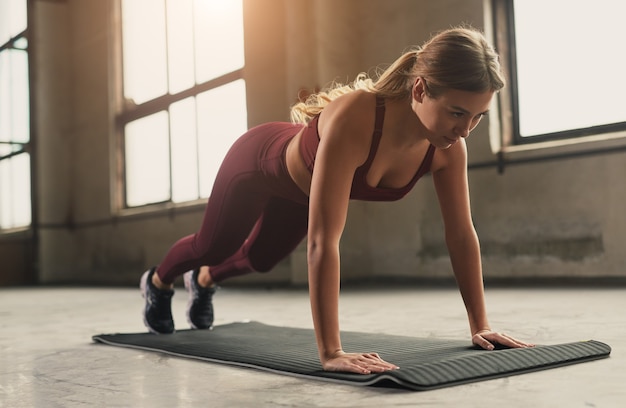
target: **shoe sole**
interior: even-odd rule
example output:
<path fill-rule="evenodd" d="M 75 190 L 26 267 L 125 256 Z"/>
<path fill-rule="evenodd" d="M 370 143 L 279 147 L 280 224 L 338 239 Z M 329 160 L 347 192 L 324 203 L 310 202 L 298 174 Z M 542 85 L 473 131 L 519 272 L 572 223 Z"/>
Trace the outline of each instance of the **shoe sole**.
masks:
<path fill-rule="evenodd" d="M 191 320 L 190 315 L 190 310 L 193 303 L 193 286 L 192 288 L 193 271 L 188 271 L 183 276 L 184 286 L 188 293 L 188 301 L 186 311 L 186 318 L 188 323 L 192 329 L 199 329 Z"/>

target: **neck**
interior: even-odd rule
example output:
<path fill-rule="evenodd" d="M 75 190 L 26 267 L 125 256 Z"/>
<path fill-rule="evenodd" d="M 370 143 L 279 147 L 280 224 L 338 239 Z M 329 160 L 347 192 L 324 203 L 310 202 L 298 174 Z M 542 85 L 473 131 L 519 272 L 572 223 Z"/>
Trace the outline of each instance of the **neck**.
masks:
<path fill-rule="evenodd" d="M 387 117 L 392 121 L 390 130 L 396 135 L 399 142 L 406 145 L 410 146 L 420 142 L 426 139 L 424 126 L 414 111 L 413 106 L 405 101 L 388 101 L 386 106 L 388 114 L 386 115 L 385 122 L 387 125 Z"/>

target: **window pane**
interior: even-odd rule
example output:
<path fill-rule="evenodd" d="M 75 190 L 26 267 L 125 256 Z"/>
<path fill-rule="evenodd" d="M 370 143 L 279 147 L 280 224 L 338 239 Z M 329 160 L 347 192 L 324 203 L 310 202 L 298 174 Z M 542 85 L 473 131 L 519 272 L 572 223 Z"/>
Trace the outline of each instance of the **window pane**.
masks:
<path fill-rule="evenodd" d="M 161 95 L 167 93 L 167 82 L 165 12 L 165 5 L 164 0 L 124 0 L 122 5 L 123 54 L 124 72 L 124 94 L 126 98 L 134 100 L 138 104 Z"/>
<path fill-rule="evenodd" d="M 126 206 L 135 206 L 170 200 L 174 202 L 188 201 L 209 195 L 216 172 L 226 151 L 235 139 L 247 129 L 247 118 L 245 95 L 245 84 L 242 80 L 199 94 L 196 85 L 242 68 L 244 64 L 243 35 L 243 13 L 242 0 L 122 0 L 122 15 L 124 71 L 124 96 L 139 104 L 153 100 L 169 93 L 173 95 L 188 92 L 189 98 L 169 103 L 166 99 L 160 100 L 171 105 L 167 108 L 163 105 L 156 109 L 168 109 L 160 119 L 151 119 L 147 124 L 137 120 L 126 125 Z M 150 168 L 156 163 L 164 163 L 157 168 Z"/>
<path fill-rule="evenodd" d="M 624 8 L 622 0 L 597 0 L 592 3 L 574 2 L 567 0 L 519 0 L 514 2 L 520 131 L 523 137 L 626 121 L 626 104 L 623 97 L 626 92 L 626 58 L 623 51 L 624 35 L 623 24 Z"/>
<path fill-rule="evenodd" d="M 194 49 L 193 26 L 193 4 L 192 0 L 167 0 L 167 22 L 169 77 L 169 92 L 173 94 L 194 86 Z"/>
<path fill-rule="evenodd" d="M 168 120 L 168 114 L 162 111 L 127 124 L 125 128 L 126 202 L 128 206 L 137 206 L 149 203 L 166 201 L 170 199 L 170 175 Z"/>
<path fill-rule="evenodd" d="M 195 0 L 195 28 L 196 50 L 196 82 L 200 83 L 244 67 L 243 31 L 243 13 L 241 0 Z"/>
<path fill-rule="evenodd" d="M 0 0 L 0 44 L 4 44 L 11 38 L 25 30 L 27 26 L 27 13 L 26 0 Z"/>
<path fill-rule="evenodd" d="M 25 153 L 0 161 L 0 229 L 4 229 L 28 226 L 31 222 L 30 162 L 30 156 Z M 11 149 L 4 146 L 0 151 L 0 156 L 7 154 Z"/>
<path fill-rule="evenodd" d="M 28 55 L 25 50 L 7 48 L 0 53 L 0 141 L 7 142 L 27 143 L 30 137 L 29 110 Z M 28 153 L 23 153 L 0 161 L 0 229 L 5 229 L 28 226 L 31 222 L 30 157 Z M 1 0 L 0 5 L 0 44 L 4 44 L 24 31 L 27 26 L 26 0 Z M 0 144 L 0 157 L 22 150 L 21 145 Z M 27 46 L 26 39 L 22 38 L 13 42 L 12 46 L 16 48 Z"/>
<path fill-rule="evenodd" d="M 193 200 L 199 198 L 198 185 L 198 156 L 196 126 L 196 109 L 195 98 L 188 98 L 179 102 L 172 104 L 170 108 L 170 125 L 172 157 L 172 201 L 179 202 Z"/>
<path fill-rule="evenodd" d="M 197 95 L 198 110 L 198 131 L 200 164 L 200 193 L 202 197 L 209 197 L 217 171 L 227 151 L 235 140 L 247 130 L 247 115 L 245 93 L 245 83 L 242 79 Z"/>
<path fill-rule="evenodd" d="M 28 142 L 29 138 L 29 97 L 27 52 L 19 50 L 6 50 L 0 53 L 0 141 L 10 141 L 24 143 Z"/>

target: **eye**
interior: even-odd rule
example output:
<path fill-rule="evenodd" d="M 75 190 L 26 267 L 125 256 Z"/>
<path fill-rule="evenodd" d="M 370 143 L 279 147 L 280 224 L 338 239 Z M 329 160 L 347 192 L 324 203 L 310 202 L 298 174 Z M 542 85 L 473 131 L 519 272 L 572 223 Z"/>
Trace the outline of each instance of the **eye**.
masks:
<path fill-rule="evenodd" d="M 485 115 L 486 114 L 482 113 L 480 114 L 476 116 L 475 116 L 474 120 L 478 120 L 482 119 L 483 115 L 484 117 Z"/>
<path fill-rule="evenodd" d="M 451 112 L 451 115 L 457 118 L 460 118 L 464 116 L 464 113 L 462 112 Z"/>

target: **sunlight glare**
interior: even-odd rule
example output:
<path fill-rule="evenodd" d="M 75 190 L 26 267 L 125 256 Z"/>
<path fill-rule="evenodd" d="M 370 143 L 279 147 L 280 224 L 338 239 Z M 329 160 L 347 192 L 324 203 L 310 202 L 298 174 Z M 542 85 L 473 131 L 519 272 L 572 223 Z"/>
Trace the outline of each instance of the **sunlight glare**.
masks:
<path fill-rule="evenodd" d="M 623 29 L 623 18 L 626 7 L 621 0 L 597 0 L 590 4 L 565 0 L 517 0 L 514 5 L 515 19 L 520 132 L 523 137 L 565 130 L 579 129 L 605 124 L 617 123 L 626 121 L 626 103 L 623 97 L 626 92 L 626 54 L 622 50 L 626 36 Z"/>

